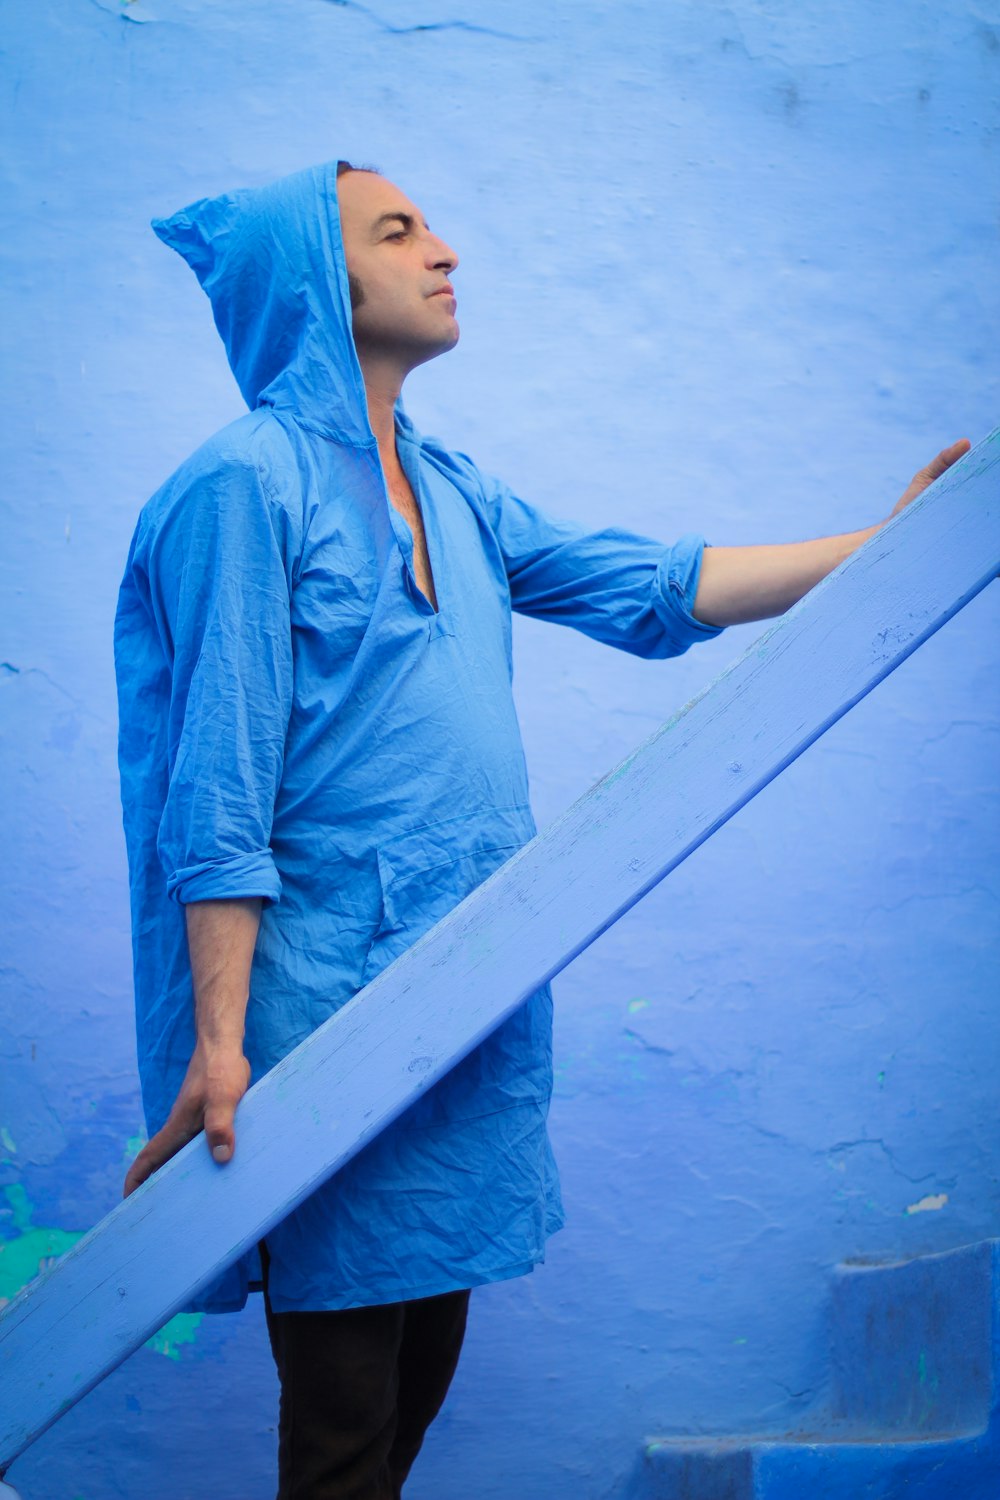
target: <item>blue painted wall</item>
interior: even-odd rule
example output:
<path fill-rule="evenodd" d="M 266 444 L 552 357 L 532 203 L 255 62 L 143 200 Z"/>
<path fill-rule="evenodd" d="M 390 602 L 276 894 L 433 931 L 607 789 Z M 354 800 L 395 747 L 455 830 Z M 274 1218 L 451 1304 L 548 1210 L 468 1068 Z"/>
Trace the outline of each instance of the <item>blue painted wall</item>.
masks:
<path fill-rule="evenodd" d="M 410 192 L 460 252 L 461 348 L 412 380 L 412 414 L 555 512 L 669 536 L 698 527 L 720 544 L 786 539 L 864 525 L 887 511 L 915 468 L 950 438 L 982 436 L 997 420 L 1000 26 L 994 5 L 964 0 L 904 4 L 557 0 L 286 0 L 57 0 L 6 7 L 3 279 L 5 360 L 0 772 L 5 836 L 0 1203 L 0 1294 L 6 1295 L 112 1206 L 140 1128 L 131 1030 L 126 891 L 115 772 L 111 623 L 118 580 L 138 506 L 183 456 L 241 406 L 195 281 L 146 228 L 151 215 L 339 153 L 378 164 Z M 824 1387 L 826 1271 L 841 1256 L 919 1253 L 1000 1232 L 997 1184 L 998 592 L 990 589 L 564 976 L 558 987 L 558 1092 L 552 1120 L 570 1218 L 540 1273 L 481 1293 L 455 1392 L 411 1484 L 414 1500 L 475 1493 L 485 1500 L 600 1500 L 627 1470 L 644 1434 L 794 1424 Z M 175 1323 L 26 1454 L 10 1475 L 34 1500 L 262 1499 L 272 1493 L 274 1384 L 257 1308 L 237 1318 Z M 638 664 L 546 626 L 518 629 L 518 690 L 539 818 L 546 821 L 739 652 L 755 632 L 736 630 L 676 663 Z"/>

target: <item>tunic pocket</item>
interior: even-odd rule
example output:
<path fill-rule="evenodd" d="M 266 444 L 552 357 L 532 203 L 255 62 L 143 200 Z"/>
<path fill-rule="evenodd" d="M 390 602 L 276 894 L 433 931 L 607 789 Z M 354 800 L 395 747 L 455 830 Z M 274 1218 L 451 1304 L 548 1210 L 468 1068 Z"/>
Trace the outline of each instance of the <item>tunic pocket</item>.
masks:
<path fill-rule="evenodd" d="M 382 918 L 370 948 L 361 978 L 362 986 L 371 981 L 519 849 L 535 834 L 529 807 L 520 805 L 508 808 L 489 808 L 480 813 L 449 819 L 404 833 L 378 846 L 377 857 L 382 896 Z"/>

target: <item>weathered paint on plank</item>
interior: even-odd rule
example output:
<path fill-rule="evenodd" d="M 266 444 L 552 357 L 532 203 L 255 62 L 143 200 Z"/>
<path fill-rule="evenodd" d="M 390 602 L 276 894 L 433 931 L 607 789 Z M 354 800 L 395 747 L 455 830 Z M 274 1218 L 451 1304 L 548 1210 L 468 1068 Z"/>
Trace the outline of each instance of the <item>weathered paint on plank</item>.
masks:
<path fill-rule="evenodd" d="M 237 1155 L 220 1168 L 196 1139 L 0 1313 L 0 1464 L 8 1463 L 234 1258 L 362 1147 L 546 980 L 558 972 L 988 583 L 1000 569 L 1000 428 L 769 630 L 722 676 L 501 869 L 251 1090 L 240 1107 Z"/>

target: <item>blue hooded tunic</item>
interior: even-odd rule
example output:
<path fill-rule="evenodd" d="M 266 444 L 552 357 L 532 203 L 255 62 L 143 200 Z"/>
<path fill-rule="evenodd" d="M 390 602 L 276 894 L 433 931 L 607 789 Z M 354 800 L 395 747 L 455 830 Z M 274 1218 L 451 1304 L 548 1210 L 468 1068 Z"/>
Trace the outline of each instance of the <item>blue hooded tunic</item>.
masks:
<path fill-rule="evenodd" d="M 183 905 L 205 899 L 263 897 L 246 1021 L 246 1049 L 256 1081 L 534 834 L 525 767 L 511 691 L 511 608 L 565 624 L 644 657 L 668 657 L 717 632 L 691 617 L 703 541 L 691 535 L 672 547 L 612 528 L 594 533 L 550 519 L 397 415 L 399 455 L 421 509 L 438 600 L 436 612 L 414 582 L 412 533 L 388 500 L 353 340 L 333 162 L 269 185 L 196 203 L 153 227 L 192 267 L 206 291 L 249 412 L 209 440 L 155 494 L 140 515 L 120 595 L 116 627 L 122 793 L 130 871 L 139 1065 L 149 1131 L 162 1126 L 184 1076 L 196 1040 Z M 434 1294 L 524 1273 L 543 1258 L 545 1238 L 562 1223 L 557 1179 L 545 1129 L 551 1082 L 551 999 L 545 988 L 268 1236 L 271 1298 L 276 1311 L 341 1308 Z M 220 1311 L 243 1306 L 256 1258 L 243 1257 L 196 1304 Z"/>

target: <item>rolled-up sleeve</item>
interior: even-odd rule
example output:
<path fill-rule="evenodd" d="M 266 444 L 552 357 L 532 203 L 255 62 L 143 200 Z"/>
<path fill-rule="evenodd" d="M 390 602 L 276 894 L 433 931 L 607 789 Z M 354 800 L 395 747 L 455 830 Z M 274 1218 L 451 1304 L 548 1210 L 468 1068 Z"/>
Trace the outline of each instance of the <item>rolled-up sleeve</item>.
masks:
<path fill-rule="evenodd" d="M 523 613 L 569 625 L 600 641 L 649 659 L 680 655 L 696 642 L 717 636 L 721 628 L 697 620 L 692 612 L 705 542 L 701 536 L 687 533 L 671 546 L 616 527 L 591 532 L 572 523 L 550 518 L 495 481 L 487 481 L 487 509 L 491 527 L 503 553 L 513 608 Z"/>
<path fill-rule="evenodd" d="M 291 561 L 287 515 L 265 495 L 257 470 L 249 463 L 231 462 L 198 479 L 149 542 L 146 561 L 148 596 L 170 674 L 167 750 L 168 783 L 156 849 L 165 872 L 167 892 L 177 902 L 256 897 L 277 902 L 282 885 L 269 844 L 275 803 L 281 777 L 293 682 L 290 609 Z"/>

